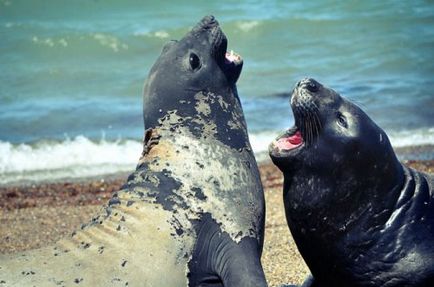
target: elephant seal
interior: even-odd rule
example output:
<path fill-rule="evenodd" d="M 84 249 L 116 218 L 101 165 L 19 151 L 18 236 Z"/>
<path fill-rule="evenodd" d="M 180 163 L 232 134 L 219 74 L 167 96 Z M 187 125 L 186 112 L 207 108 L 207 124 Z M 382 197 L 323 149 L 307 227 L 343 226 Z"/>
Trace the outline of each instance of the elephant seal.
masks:
<path fill-rule="evenodd" d="M 295 119 L 295 126 L 287 131 L 270 144 L 269 152 L 273 161 L 284 174 L 283 195 L 287 222 L 296 243 L 313 276 L 307 286 L 434 286 L 434 177 L 405 167 L 398 161 L 385 132 L 374 123 L 361 109 L 332 90 L 311 79 L 304 79 L 296 85 L 291 98 L 291 105 Z"/>
<path fill-rule="evenodd" d="M 214 16 L 206 16 L 182 40 L 169 42 L 150 71 L 144 90 L 144 123 L 148 129 L 145 135 L 144 150 L 135 172 L 129 176 L 127 182 L 89 223 L 84 225 L 69 238 L 43 249 L 3 256 L 0 261 L 0 285 L 7 286 L 267 286 L 260 260 L 263 244 L 264 222 L 264 196 L 257 165 L 250 146 L 244 117 L 235 84 L 243 66 L 241 57 L 232 53 L 226 53 L 227 40 Z"/>

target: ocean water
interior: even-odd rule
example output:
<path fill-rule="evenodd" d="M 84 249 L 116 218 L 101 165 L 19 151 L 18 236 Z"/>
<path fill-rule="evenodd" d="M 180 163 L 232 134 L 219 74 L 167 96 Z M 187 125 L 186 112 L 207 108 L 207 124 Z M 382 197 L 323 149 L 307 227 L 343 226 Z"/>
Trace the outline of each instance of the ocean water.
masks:
<path fill-rule="evenodd" d="M 0 184 L 15 182 L 90 176 L 133 170 L 140 153 L 143 133 L 142 112 L 142 88 L 149 69 L 158 56 L 164 43 L 171 39 L 180 39 L 203 15 L 212 14 L 216 16 L 229 40 L 229 47 L 244 57 L 244 68 L 238 83 L 238 88 L 249 128 L 250 137 L 255 153 L 262 154 L 271 140 L 282 130 L 294 124 L 288 101 L 290 91 L 296 82 L 306 76 L 311 76 L 359 104 L 388 134 L 395 147 L 434 144 L 434 3 L 430 1 L 276 1 L 193 1 L 172 3 L 168 1 L 82 1 L 38 0 L 28 1 L 0 0 Z"/>

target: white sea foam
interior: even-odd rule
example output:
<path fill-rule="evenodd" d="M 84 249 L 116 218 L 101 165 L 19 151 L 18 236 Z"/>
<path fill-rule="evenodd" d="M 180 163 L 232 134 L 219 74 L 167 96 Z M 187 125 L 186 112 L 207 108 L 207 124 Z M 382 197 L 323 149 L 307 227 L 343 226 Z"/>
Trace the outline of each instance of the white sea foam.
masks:
<path fill-rule="evenodd" d="M 261 23 L 258 21 L 242 21 L 237 23 L 237 27 L 244 32 L 248 32 L 257 27 Z"/>
<path fill-rule="evenodd" d="M 43 39 L 36 37 L 38 36 L 34 36 L 32 39 L 33 42 L 39 44 L 44 45 L 50 47 L 54 47 L 55 45 L 55 43 L 53 39 L 49 37 L 47 38 L 41 38 Z"/>
<path fill-rule="evenodd" d="M 249 135 L 249 139 L 253 150 L 255 153 L 256 158 L 258 162 L 264 161 L 269 159 L 268 152 L 268 147 L 272 140 L 276 138 L 280 132 L 276 131 L 266 131 L 264 132 L 257 133 L 251 134 Z"/>
<path fill-rule="evenodd" d="M 111 35 L 99 33 L 94 33 L 93 38 L 97 41 L 103 46 L 108 47 L 114 51 L 114 52 L 118 52 L 122 49 L 123 50 L 128 50 L 128 45 L 124 43 L 123 43 L 116 37 Z"/>
<path fill-rule="evenodd" d="M 152 34 L 156 37 L 161 39 L 165 39 L 170 37 L 169 33 L 163 30 L 159 31 L 156 31 L 156 32 Z"/>
<path fill-rule="evenodd" d="M 434 126 L 429 128 L 424 128 L 413 130 L 392 131 L 387 133 L 391 142 L 392 146 L 397 147 L 402 147 L 420 145 L 434 145 Z"/>
<path fill-rule="evenodd" d="M 141 29 L 136 31 L 132 34 L 135 36 L 142 36 L 154 38 L 165 39 L 169 38 L 170 36 L 169 32 L 168 32 L 164 30 L 152 31 L 147 30 L 149 29 Z"/>
<path fill-rule="evenodd" d="M 21 181 L 38 181 L 53 180 L 63 178 L 75 178 L 88 177 L 134 170 L 136 164 L 140 155 L 141 149 L 141 142 L 131 140 L 110 142 L 103 140 L 96 142 L 90 140 L 83 136 L 79 136 L 74 139 L 61 142 L 44 143 L 40 143 L 33 146 L 25 144 L 13 145 L 7 142 L 0 142 L 0 184 L 4 184 Z"/>
<path fill-rule="evenodd" d="M 100 176 L 108 174 L 123 172 L 132 172 L 137 164 L 142 148 L 141 141 L 129 140 L 107 141 L 105 140 L 93 141 L 83 136 L 79 136 L 73 139 L 68 139 L 58 142 L 47 142 L 42 141 L 33 145 L 25 144 L 21 144 L 15 145 L 8 142 L 4 142 L 0 141 L 0 184 L 7 184 L 21 182 L 54 181 L 60 179 L 69 179 Z M 250 140 L 259 162 L 268 158 L 267 151 L 269 142 L 277 136 L 277 132 L 270 131 L 256 134 L 250 134 Z"/>

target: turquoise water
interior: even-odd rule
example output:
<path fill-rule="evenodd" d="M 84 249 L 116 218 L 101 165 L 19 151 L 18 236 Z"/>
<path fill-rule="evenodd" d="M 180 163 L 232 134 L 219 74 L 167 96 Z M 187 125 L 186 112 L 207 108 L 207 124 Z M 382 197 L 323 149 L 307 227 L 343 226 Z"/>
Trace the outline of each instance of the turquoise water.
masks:
<path fill-rule="evenodd" d="M 158 56 L 163 44 L 169 40 L 181 38 L 204 14 L 216 15 L 229 39 L 229 47 L 242 55 L 245 63 L 238 85 L 254 150 L 260 153 L 280 130 L 294 124 L 288 102 L 289 92 L 296 81 L 306 76 L 311 76 L 357 102 L 389 135 L 395 146 L 434 144 L 434 3 L 430 1 L 317 1 L 216 1 L 212 3 L 201 1 L 180 2 L 144 1 L 33 1 L 0 0 L 0 183 L 20 180 L 91 175 L 133 169 L 140 151 L 140 140 L 143 134 L 142 113 L 142 89 L 148 70 Z"/>

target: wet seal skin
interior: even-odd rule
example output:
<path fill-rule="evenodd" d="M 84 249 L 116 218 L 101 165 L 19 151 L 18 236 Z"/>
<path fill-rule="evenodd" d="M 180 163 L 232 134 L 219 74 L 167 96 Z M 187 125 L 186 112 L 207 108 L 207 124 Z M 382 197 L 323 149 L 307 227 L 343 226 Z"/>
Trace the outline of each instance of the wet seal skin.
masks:
<path fill-rule="evenodd" d="M 264 237 L 264 197 L 258 169 L 249 142 L 246 125 L 235 85 L 242 68 L 242 58 L 233 52 L 227 53 L 227 40 L 214 16 L 206 16 L 182 40 L 169 42 L 150 71 L 144 90 L 144 120 L 146 129 L 143 152 L 135 171 L 124 185 L 89 223 L 85 224 L 69 238 L 60 241 L 53 246 L 37 250 L 0 256 L 0 286 L 267 286 L 260 260 Z"/>
<path fill-rule="evenodd" d="M 271 158 L 284 174 L 283 195 L 287 222 L 296 243 L 313 276 L 302 286 L 434 286 L 434 176 L 405 167 L 398 161 L 385 132 L 374 123 L 361 109 L 332 90 L 311 79 L 304 79 L 296 85 L 291 98 L 291 105 L 295 119 L 295 126 L 284 133 L 271 143 L 269 150 Z"/>

